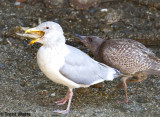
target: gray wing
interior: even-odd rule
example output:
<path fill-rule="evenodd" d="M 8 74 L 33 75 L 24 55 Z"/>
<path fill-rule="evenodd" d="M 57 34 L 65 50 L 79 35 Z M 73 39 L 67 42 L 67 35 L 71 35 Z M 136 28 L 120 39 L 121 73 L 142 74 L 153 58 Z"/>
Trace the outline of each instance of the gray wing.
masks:
<path fill-rule="evenodd" d="M 75 82 L 76 83 L 80 84 L 89 85 L 96 83 L 101 82 L 105 80 L 113 80 L 114 78 L 113 74 L 117 73 L 116 72 L 114 69 L 107 66 L 103 64 L 97 62 L 88 56 L 88 55 L 81 51 L 73 47 L 69 46 L 68 46 L 70 53 L 66 56 L 65 57 L 65 65 L 63 65 L 60 69 L 60 73 L 66 77 L 67 78 Z"/>

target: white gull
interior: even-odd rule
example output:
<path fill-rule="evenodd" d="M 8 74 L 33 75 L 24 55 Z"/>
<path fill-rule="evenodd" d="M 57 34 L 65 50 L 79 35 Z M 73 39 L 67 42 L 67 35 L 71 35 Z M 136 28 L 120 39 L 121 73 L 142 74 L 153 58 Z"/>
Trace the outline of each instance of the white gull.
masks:
<path fill-rule="evenodd" d="M 118 76 L 117 70 L 106 65 L 98 62 L 94 60 L 86 54 L 80 50 L 74 47 L 65 44 L 65 38 L 61 26 L 54 22 L 48 21 L 41 24 L 34 28 L 29 29 L 25 32 L 28 33 L 43 32 L 44 34 L 42 37 L 31 41 L 31 44 L 38 42 L 42 44 L 42 45 L 38 51 L 37 56 L 37 60 L 39 67 L 44 74 L 51 80 L 55 82 L 66 86 L 69 88 L 65 98 L 56 102 L 58 105 L 62 105 L 66 103 L 69 99 L 68 105 L 66 110 L 59 110 L 53 111 L 60 113 L 65 114 L 69 112 L 70 107 L 73 94 L 72 89 L 77 88 L 84 87 L 88 87 L 95 84 L 102 82 L 105 80 L 107 81 L 111 81 Z"/>

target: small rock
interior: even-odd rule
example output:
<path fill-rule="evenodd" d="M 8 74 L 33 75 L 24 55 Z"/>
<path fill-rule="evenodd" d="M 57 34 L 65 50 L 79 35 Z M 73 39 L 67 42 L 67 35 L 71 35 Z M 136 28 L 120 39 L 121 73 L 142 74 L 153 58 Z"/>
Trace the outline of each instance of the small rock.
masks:
<path fill-rule="evenodd" d="M 78 10 L 84 10 L 90 7 L 96 7 L 100 4 L 101 0 L 71 0 L 71 4 L 70 5 L 74 8 Z"/>
<path fill-rule="evenodd" d="M 77 88 L 77 93 L 84 94 L 85 93 L 86 94 L 90 93 L 90 89 L 88 88 L 79 88 L 78 90 Z"/>
<path fill-rule="evenodd" d="M 109 9 L 106 16 L 105 17 L 106 23 L 108 24 L 112 24 L 119 21 L 121 19 L 122 15 L 122 11 L 119 10 Z"/>
<path fill-rule="evenodd" d="M 1 39 L 0 37 L 0 42 L 3 41 L 2 37 Z"/>
<path fill-rule="evenodd" d="M 57 94 L 53 93 L 49 96 L 54 97 L 55 97 L 55 95 Z"/>
<path fill-rule="evenodd" d="M 0 69 L 5 69 L 5 65 L 4 64 L 0 64 Z"/>
<path fill-rule="evenodd" d="M 106 7 L 105 9 L 101 9 L 101 12 L 107 12 L 108 10 Z"/>
<path fill-rule="evenodd" d="M 60 7 L 64 4 L 64 0 L 45 0 L 44 3 L 45 4 L 47 8 L 54 8 L 56 6 Z"/>
<path fill-rule="evenodd" d="M 20 84 L 21 87 L 24 87 L 28 85 L 28 81 L 26 82 L 27 81 L 22 81 Z"/>
<path fill-rule="evenodd" d="M 103 88 L 104 87 L 102 83 L 100 83 L 98 84 L 93 85 L 90 87 L 95 88 Z"/>

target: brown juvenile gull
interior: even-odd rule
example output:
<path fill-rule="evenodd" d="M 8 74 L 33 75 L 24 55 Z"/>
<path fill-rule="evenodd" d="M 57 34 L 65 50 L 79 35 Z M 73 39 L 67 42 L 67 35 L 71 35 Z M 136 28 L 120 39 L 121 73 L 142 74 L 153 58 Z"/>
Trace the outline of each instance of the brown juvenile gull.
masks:
<path fill-rule="evenodd" d="M 60 113 L 65 114 L 69 112 L 71 101 L 73 94 L 72 89 L 77 88 L 84 87 L 88 87 L 97 83 L 104 81 L 104 80 L 111 81 L 118 76 L 119 73 L 115 69 L 103 64 L 96 61 L 80 50 L 66 44 L 65 43 L 65 39 L 62 28 L 59 24 L 49 21 L 48 21 L 41 24 L 34 28 L 29 29 L 25 32 L 27 33 L 31 33 L 35 34 L 36 32 L 41 33 L 39 32 L 43 32 L 44 35 L 40 38 L 34 40 L 29 43 L 32 44 L 38 42 L 42 44 L 42 45 L 38 51 L 37 56 L 37 60 L 39 67 L 44 74 L 51 80 L 57 83 L 64 85 L 68 87 L 68 91 L 64 99 L 60 100 L 56 102 L 58 105 L 62 105 L 66 103 L 68 100 L 68 105 L 66 110 L 59 110 L 53 111 Z"/>
<path fill-rule="evenodd" d="M 128 103 L 127 88 L 127 83 L 125 82 L 140 82 L 145 79 L 146 79 L 148 74 L 160 75 L 160 59 L 156 57 L 154 53 L 139 42 L 131 39 L 111 39 L 105 40 L 96 36 L 84 36 L 76 35 L 81 42 L 90 49 L 94 56 L 97 61 L 104 63 L 109 66 L 114 68 L 120 71 L 121 73 L 126 74 L 126 75 L 122 77 L 122 83 L 121 83 L 117 86 L 124 86 L 125 96 L 126 97 L 125 102 Z M 134 77 L 138 80 L 126 80 L 128 81 L 125 80 L 131 77 Z"/>

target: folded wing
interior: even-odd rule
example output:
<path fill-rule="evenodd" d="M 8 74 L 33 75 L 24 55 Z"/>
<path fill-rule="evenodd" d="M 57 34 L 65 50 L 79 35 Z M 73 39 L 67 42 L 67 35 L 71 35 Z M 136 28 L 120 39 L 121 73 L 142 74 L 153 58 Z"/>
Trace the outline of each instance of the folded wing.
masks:
<path fill-rule="evenodd" d="M 83 52 L 73 47 L 69 46 L 68 45 L 68 50 L 69 48 L 70 52 L 69 54 L 65 56 L 65 63 L 60 69 L 60 73 L 66 77 L 67 78 L 75 82 L 76 83 L 80 84 L 89 85 L 95 84 L 101 82 L 105 80 L 113 80 L 116 76 L 116 70 L 108 66 L 98 62 L 94 60 L 86 54 Z"/>

